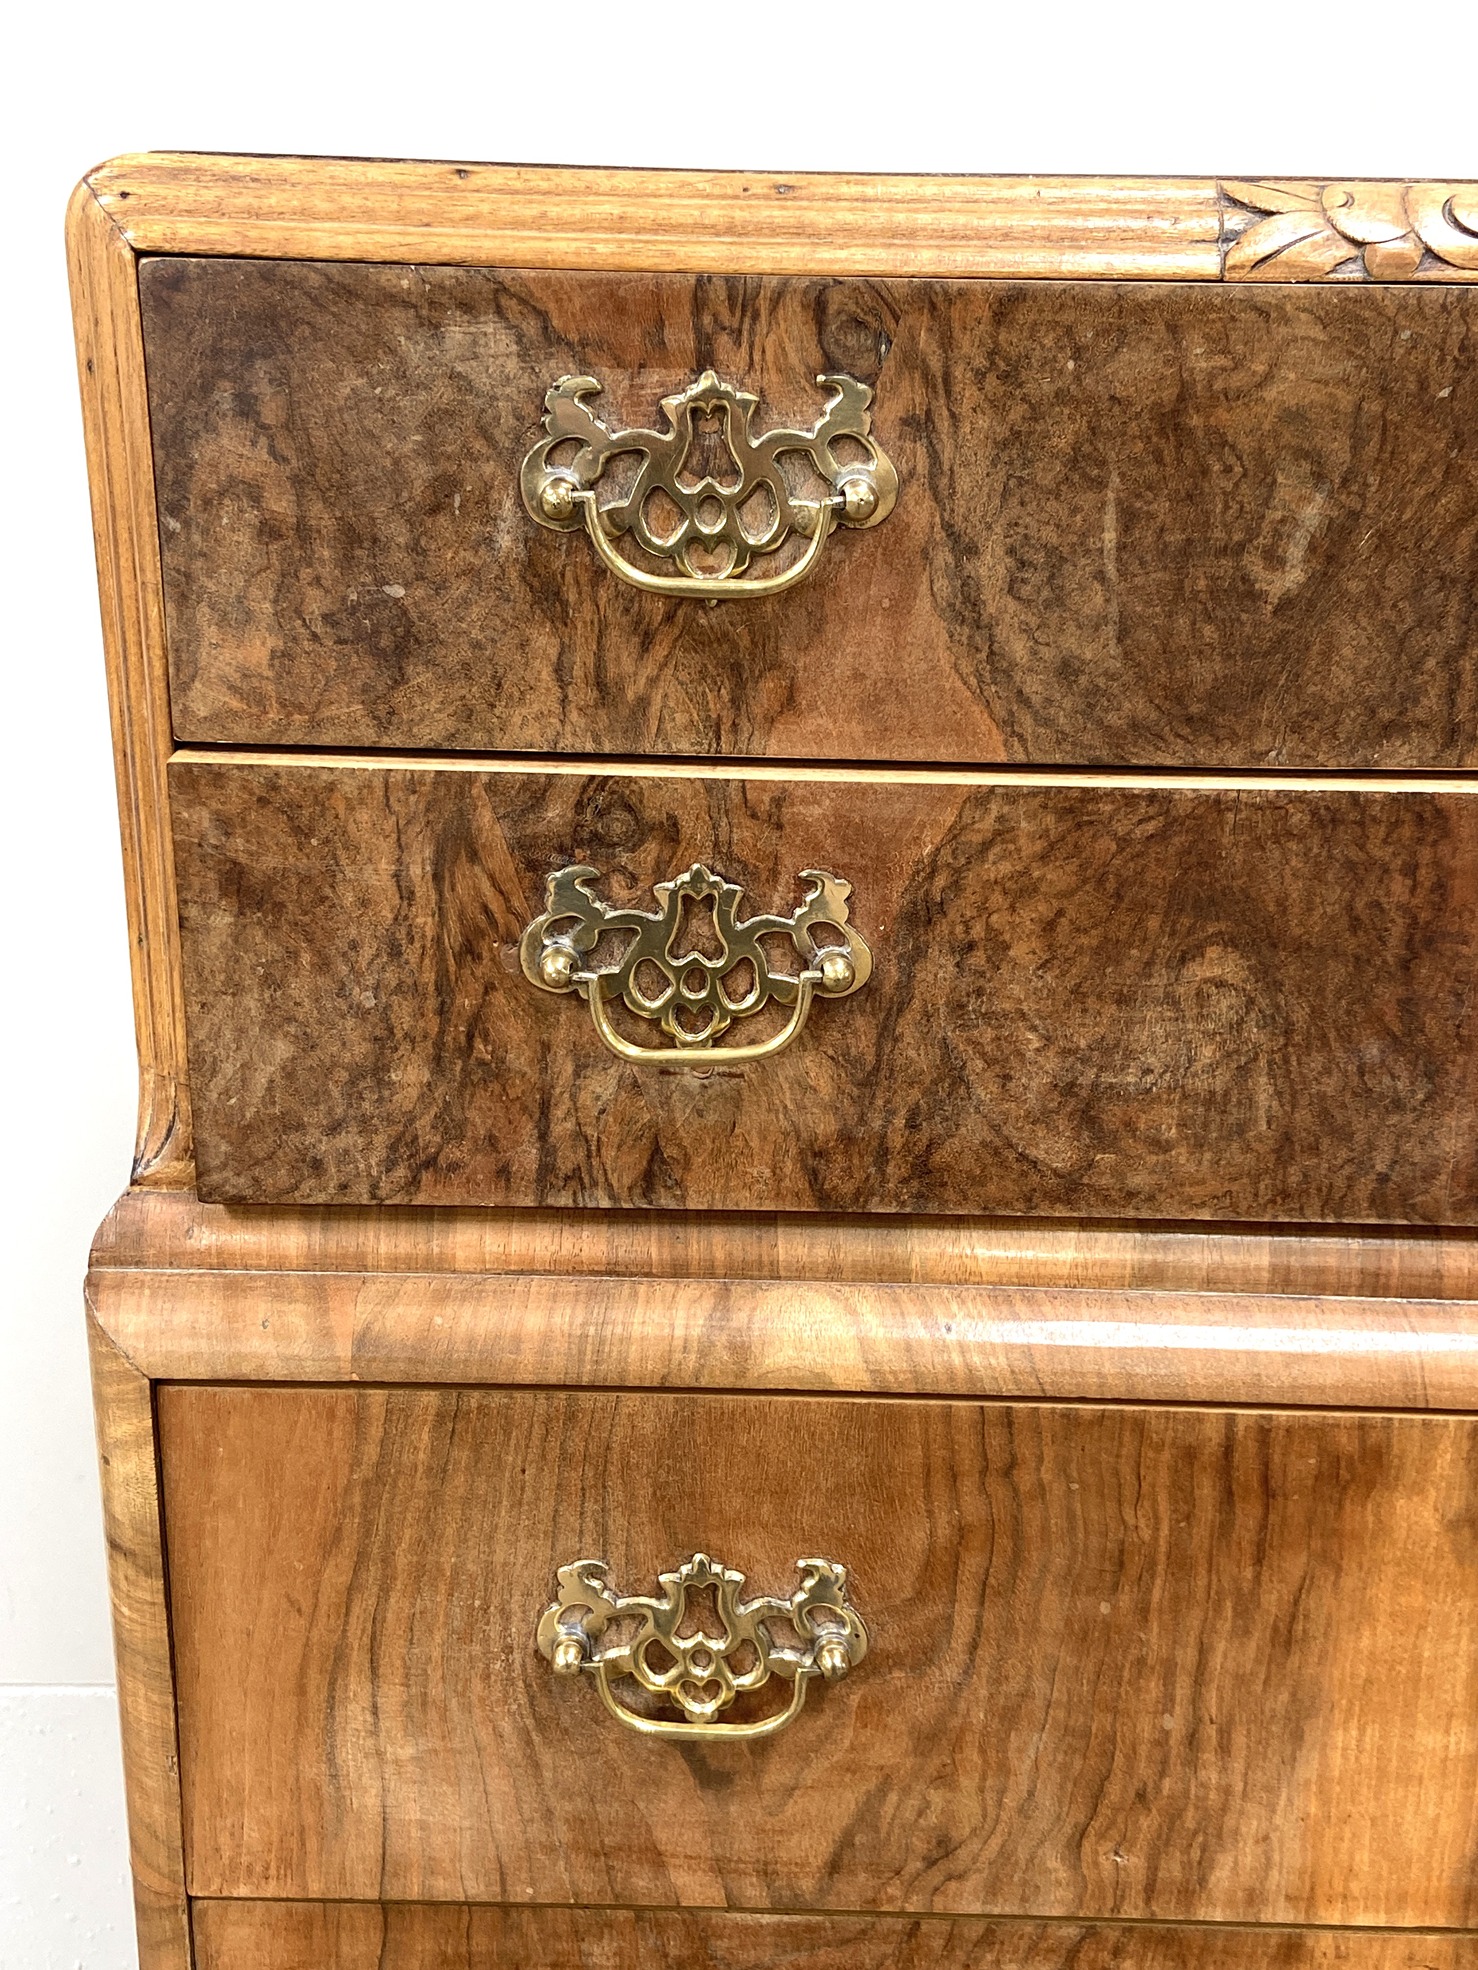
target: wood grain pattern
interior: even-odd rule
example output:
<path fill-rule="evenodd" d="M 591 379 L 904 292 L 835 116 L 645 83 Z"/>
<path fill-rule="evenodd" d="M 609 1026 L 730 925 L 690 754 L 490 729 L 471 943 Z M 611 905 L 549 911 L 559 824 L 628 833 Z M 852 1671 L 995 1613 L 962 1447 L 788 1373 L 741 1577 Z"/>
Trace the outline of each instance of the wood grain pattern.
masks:
<path fill-rule="evenodd" d="M 1478 1432 L 1462 1419 L 652 1395 L 173 1387 L 159 1391 L 190 1879 L 194 1894 L 1116 1917 L 1473 1926 L 1478 1908 Z M 531 1642 L 559 1560 L 599 1554 L 628 1591 L 698 1549 L 722 1555 L 772 1592 L 802 1553 L 841 1557 L 874 1639 L 866 1663 L 764 1744 L 677 1748 L 623 1732 L 584 1683 L 559 1684 Z"/>
<path fill-rule="evenodd" d="M 68 207 L 67 239 L 118 788 L 140 1072 L 140 1107 L 133 1177 L 135 1183 L 180 1188 L 192 1175 L 184 1032 L 164 765 L 171 746 L 163 602 L 136 269 L 133 253 L 84 185 Z"/>
<path fill-rule="evenodd" d="M 254 744 L 1111 764 L 1433 767 L 1478 761 L 1478 472 L 1465 434 L 1478 422 L 1477 293 L 1452 290 L 652 277 L 160 258 L 142 270 L 177 733 L 186 740 Z M 603 571 L 586 540 L 535 526 L 516 485 L 551 382 L 569 372 L 603 379 L 602 411 L 618 424 L 651 424 L 659 400 L 711 367 L 761 394 L 763 422 L 808 423 L 820 408 L 817 372 L 843 371 L 875 387 L 874 431 L 903 476 L 898 509 L 874 531 L 839 535 L 814 577 L 774 599 L 714 609 L 640 593 Z"/>
<path fill-rule="evenodd" d="M 230 1209 L 167 1193 L 133 1192 L 120 1199 L 95 1240 L 89 1292 L 95 1315 L 125 1354 L 154 1379 L 336 1380 L 833 1390 L 843 1392 L 1468 1409 L 1478 1403 L 1478 1280 L 1478 1240 L 1462 1233 L 1319 1234 L 1273 1229 L 809 1216 L 572 1211 Z"/>
<path fill-rule="evenodd" d="M 152 1394 L 148 1381 L 91 1318 L 88 1328 L 108 1560 L 140 1970 L 191 1970 L 190 1920 L 185 1896 L 180 1781 L 170 1637 L 161 1542 L 161 1522 Z"/>
<path fill-rule="evenodd" d="M 878 1970 L 1470 1970 L 1478 1961 L 1478 1937 L 1447 1935 L 1047 1923 L 748 1915 L 661 1911 L 571 1910 L 201 1901 L 195 1908 L 200 1970 L 384 1970 L 641 1970 Z"/>
<path fill-rule="evenodd" d="M 1460 1411 L 1478 1410 L 1478 1310 L 1468 1303 L 1067 1289 L 456 1274 L 96 1271 L 88 1276 L 88 1297 L 98 1320 L 130 1359 L 154 1379 L 304 1382 L 381 1382 L 651 1388 L 1331 1406 Z"/>
<path fill-rule="evenodd" d="M 464 163 L 154 153 L 119 157 L 89 173 L 86 183 L 137 252 L 649 270 L 1061 276 L 1215 280 L 1219 272 L 1220 201 L 1211 179 L 898 176 L 582 169 Z"/>
<path fill-rule="evenodd" d="M 1302 281 L 1329 278 L 1374 281 L 1478 281 L 1478 183 L 1366 181 L 1225 181 L 1219 185 L 1226 213 L 1223 231 L 1223 273 L 1229 280 Z"/>
<path fill-rule="evenodd" d="M 183 754 L 172 766 L 201 1194 L 218 1202 L 560 1204 L 1462 1223 L 1478 1216 L 1472 997 L 1478 876 L 1478 802 L 1463 782 L 1411 786 L 1152 785 L 1016 778 L 509 769 Z M 514 946 L 552 868 L 577 860 L 611 871 L 612 897 L 636 895 L 700 856 L 747 889 L 750 908 L 792 907 L 798 870 L 829 867 L 854 882 L 853 917 L 878 957 L 873 980 L 854 998 L 820 1007 L 800 1042 L 778 1058 L 701 1077 L 626 1066 L 600 1045 L 580 1001 L 535 991 L 520 973 Z"/>
<path fill-rule="evenodd" d="M 1474 1238 L 1105 1222 L 1121 1213 L 1473 1220 L 1472 796 L 1456 785 L 1032 786 L 988 777 L 677 772 L 371 773 L 337 765 L 180 762 L 196 1029 L 222 1194 L 545 1201 L 539 1210 L 236 1210 L 195 1200 L 168 798 L 164 540 L 180 728 L 251 743 L 1430 769 L 1478 762 L 1473 596 L 1478 584 L 1466 187 L 1274 187 L 1171 181 L 807 179 L 164 156 L 102 167 L 73 199 L 69 237 L 134 948 L 142 1098 L 136 1192 L 100 1241 L 92 1333 L 142 1970 L 217 1970 L 461 1970 L 861 1964 L 910 1970 L 1469 1970 L 1473 1935 L 1207 1923 L 1478 1924 L 1478 1449 L 1464 1417 L 1144 1410 L 1141 1401 L 1478 1409 Z M 866 374 L 914 495 L 877 537 L 849 539 L 816 589 L 738 623 L 608 594 L 581 544 L 532 533 L 505 487 L 555 372 L 596 361 L 632 418 L 708 360 L 757 380 L 771 410 L 805 414 L 817 368 Z M 607 1068 L 578 1009 L 528 994 L 506 957 L 549 865 L 596 843 L 635 892 L 698 833 L 777 905 L 807 860 L 854 860 L 896 954 L 884 995 L 826 1012 L 778 1084 L 725 1070 L 681 1092 Z M 775 1587 L 818 1544 L 852 1561 L 876 1643 L 863 1672 L 765 1748 L 663 1756 L 551 1679 L 528 1639 L 558 1558 L 598 1547 L 633 1586 L 703 1542 Z M 367 1895 L 364 1903 L 188 1901 L 160 1484 L 179 1627 L 191 1884 L 209 1893 Z M 164 511 L 156 509 L 137 256 L 216 256 L 147 271 Z M 1327 272 L 1441 290 L 1134 288 L 1120 281 L 1320 280 Z M 865 1218 L 880 1196 L 907 1209 L 1074 1212 L 1076 1220 Z M 656 1902 L 627 1909 L 467 1907 L 474 1898 Z M 748 1218 L 548 1204 L 730 1204 Z"/>
<path fill-rule="evenodd" d="M 1005 1285 L 1478 1301 L 1478 1236 L 1461 1230 L 1343 1232 L 1274 1226 L 1130 1225 L 1076 1221 L 727 1213 L 713 1216 L 628 1210 L 482 1210 L 428 1207 L 239 1209 L 202 1203 L 189 1194 L 131 1191 L 119 1198 L 93 1240 L 92 1264 L 99 1269 L 453 1273 L 806 1281 L 833 1284 L 892 1282 L 918 1285 Z"/>

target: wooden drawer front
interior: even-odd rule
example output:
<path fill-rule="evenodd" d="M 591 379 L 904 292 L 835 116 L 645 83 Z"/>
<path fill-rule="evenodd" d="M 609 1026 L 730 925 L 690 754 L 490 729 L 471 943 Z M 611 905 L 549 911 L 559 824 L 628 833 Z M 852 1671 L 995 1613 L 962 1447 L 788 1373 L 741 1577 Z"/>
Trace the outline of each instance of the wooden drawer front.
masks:
<path fill-rule="evenodd" d="M 1478 1422 L 1453 1418 L 717 1396 L 173 1387 L 158 1406 L 179 1699 L 188 1883 L 195 1895 L 607 1904 L 1344 1924 L 1478 1925 Z M 658 1573 L 701 1550 L 745 1571 L 753 1592 L 789 1594 L 798 1555 L 841 1560 L 872 1637 L 867 1658 L 772 1738 L 709 1747 L 641 1738 L 606 1714 L 590 1677 L 557 1678 L 533 1644 L 558 1563 L 602 1557 L 622 1592 L 655 1593 Z"/>
<path fill-rule="evenodd" d="M 796 1917 L 659 1911 L 571 1910 L 206 1901 L 193 1906 L 197 1970 L 532 1970 L 799 1970 L 1473 1970 L 1478 1964 L 1478 1938 L 1384 1933 L 1164 1927 L 892 1918 Z"/>
<path fill-rule="evenodd" d="M 1478 382 L 1470 356 L 1478 289 L 1357 285 L 1228 287 L 1099 282 L 707 278 L 163 257 L 141 264 L 176 733 L 188 741 L 1075 763 L 1433 767 L 1478 761 Z M 715 608 L 638 593 L 599 568 L 589 541 L 533 524 L 517 487 L 551 384 L 571 372 L 601 379 L 600 412 L 622 426 L 659 424 L 658 403 L 709 368 L 761 397 L 756 431 L 816 421 L 819 373 L 844 373 L 875 389 L 874 432 L 903 479 L 896 511 L 872 531 L 840 533 L 806 582 L 781 596 Z"/>
<path fill-rule="evenodd" d="M 185 755 L 172 768 L 200 1193 L 214 1201 L 580 1204 L 1462 1223 L 1477 1221 L 1478 798 L 1461 784 L 1417 790 L 1048 783 L 1015 779 L 610 773 Z M 853 997 L 817 1005 L 798 1041 L 778 1057 L 699 1076 L 619 1061 L 601 1042 L 580 999 L 537 990 L 519 970 L 519 932 L 542 909 L 545 876 L 570 861 L 611 872 L 607 894 L 651 911 L 651 887 L 702 859 L 745 889 L 745 913 L 795 908 L 801 870 L 825 868 L 852 881 L 851 920 L 874 951 L 874 975 Z"/>

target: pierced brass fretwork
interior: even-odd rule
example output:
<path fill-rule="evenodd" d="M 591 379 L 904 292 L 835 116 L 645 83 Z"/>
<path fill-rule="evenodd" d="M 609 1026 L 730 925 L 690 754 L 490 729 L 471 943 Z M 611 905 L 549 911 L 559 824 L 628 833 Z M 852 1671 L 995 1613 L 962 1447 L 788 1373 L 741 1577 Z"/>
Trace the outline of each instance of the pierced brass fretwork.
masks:
<path fill-rule="evenodd" d="M 536 1646 L 559 1674 L 593 1673 L 606 1709 L 623 1724 L 645 1735 L 679 1739 L 751 1739 L 769 1735 L 789 1722 L 803 1707 L 808 1683 L 815 1677 L 835 1682 L 861 1661 L 869 1645 L 865 1625 L 848 1598 L 846 1567 L 822 1558 L 797 1561 L 799 1584 L 789 1598 L 740 1599 L 746 1575 L 697 1553 L 672 1572 L 660 1574 L 661 1597 L 623 1596 L 610 1590 L 607 1563 L 585 1559 L 558 1568 L 559 1598 L 541 1615 Z M 788 1705 L 769 1715 L 743 1724 L 718 1721 L 739 1694 L 762 1688 L 774 1676 L 793 1683 Z M 680 1719 L 641 1714 L 623 1703 L 613 1681 L 624 1677 L 683 1713 Z M 707 1633 L 700 1620 L 689 1623 L 689 1594 L 711 1589 L 720 1634 Z M 767 1624 L 777 1621 L 790 1625 L 796 1645 L 775 1641 Z M 619 1638 L 606 1635 L 613 1622 L 622 1630 Z"/>
<path fill-rule="evenodd" d="M 595 1028 L 606 1045 L 626 1060 L 699 1069 L 767 1058 L 785 1049 L 802 1030 L 815 997 L 842 998 L 862 988 L 872 972 L 872 953 L 848 919 L 849 883 L 819 870 L 801 872 L 807 898 L 791 916 L 737 917 L 742 887 L 722 880 L 699 862 L 676 879 L 653 886 L 662 908 L 656 913 L 608 905 L 591 892 L 600 872 L 587 864 L 564 867 L 548 878 L 544 911 L 525 929 L 519 945 L 522 968 L 529 980 L 548 992 L 577 993 L 588 1002 Z M 715 1044 L 735 1019 L 756 1014 L 773 999 L 791 1012 L 778 1034 L 752 1045 L 719 1046 Z M 719 954 L 679 950 L 684 899 L 711 900 Z M 611 1024 L 610 1003 L 619 998 L 632 1014 L 656 1023 L 674 1044 L 652 1049 L 629 1041 Z M 763 939 L 777 935 L 789 938 L 801 965 L 796 973 L 772 969 Z M 602 966 L 590 962 L 596 947 L 607 932 L 629 933 L 625 950 Z M 843 941 L 818 944 L 813 932 L 826 925 Z M 642 985 L 642 972 L 660 977 L 660 987 L 649 993 Z"/>
<path fill-rule="evenodd" d="M 589 406 L 603 386 L 592 376 L 563 377 L 546 393 L 545 435 L 522 462 L 521 487 L 526 509 L 540 525 L 562 530 L 585 529 L 603 563 L 623 580 L 648 591 L 713 601 L 764 596 L 791 586 L 810 571 L 834 527 L 868 528 L 886 519 L 897 498 L 898 474 L 870 433 L 871 388 L 843 374 L 817 377 L 831 397 L 812 429 L 779 429 L 757 436 L 751 428 L 759 399 L 721 380 L 710 369 L 688 388 L 662 400 L 665 429 L 612 429 Z M 640 460 L 631 489 L 600 501 L 598 484 L 611 458 L 630 453 Z M 779 461 L 787 454 L 804 455 L 827 489 L 813 498 L 793 492 Z M 807 538 L 805 550 L 779 574 L 742 576 L 754 557 L 775 554 L 794 533 Z M 699 429 L 713 429 L 726 460 L 716 471 L 706 455 L 702 477 L 695 474 Z M 623 535 L 652 560 L 672 564 L 678 572 L 653 571 L 619 550 Z M 837 458 L 834 447 L 844 438 L 865 456 Z M 556 464 L 551 455 L 573 440 L 579 448 Z"/>

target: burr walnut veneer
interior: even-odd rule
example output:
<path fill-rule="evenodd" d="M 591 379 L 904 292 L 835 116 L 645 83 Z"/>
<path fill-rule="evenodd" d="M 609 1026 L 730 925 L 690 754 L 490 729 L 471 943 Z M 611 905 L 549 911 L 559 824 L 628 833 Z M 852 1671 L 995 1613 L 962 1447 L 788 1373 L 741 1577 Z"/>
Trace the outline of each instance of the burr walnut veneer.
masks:
<path fill-rule="evenodd" d="M 134 1181 L 98 1234 L 87 1284 L 143 1970 L 1452 1970 L 1478 1970 L 1478 476 L 1478 189 L 1469 184 L 804 178 L 157 155 L 106 164 L 80 185 L 68 219 L 130 907 L 142 1094 Z"/>
<path fill-rule="evenodd" d="M 1473 295 L 1461 286 L 1244 285 L 630 276 L 163 256 L 141 265 L 176 736 L 210 743 L 1226 767 L 1425 768 L 1478 763 L 1478 532 L 1456 460 L 1478 418 Z M 874 425 L 908 490 L 889 522 L 835 551 L 804 587 L 741 610 L 699 610 L 629 590 L 525 517 L 517 482 L 533 409 L 554 377 L 594 370 L 630 425 L 707 366 L 744 380 L 788 424 L 807 413 L 817 370 L 851 374 L 874 389 Z"/>

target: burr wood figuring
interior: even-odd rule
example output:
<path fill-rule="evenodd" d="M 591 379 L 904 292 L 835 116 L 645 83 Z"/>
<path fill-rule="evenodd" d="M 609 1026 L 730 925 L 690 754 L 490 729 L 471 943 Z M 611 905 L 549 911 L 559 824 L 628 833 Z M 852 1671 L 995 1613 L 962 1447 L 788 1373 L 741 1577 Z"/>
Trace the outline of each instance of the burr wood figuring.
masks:
<path fill-rule="evenodd" d="M 142 1095 L 132 1183 L 99 1232 L 86 1288 L 143 1970 L 1478 1970 L 1478 617 L 1478 190 L 1465 182 L 782 177 L 165 154 L 104 164 L 78 186 L 67 221 L 128 889 Z"/>

